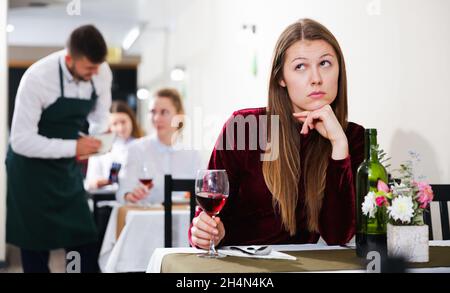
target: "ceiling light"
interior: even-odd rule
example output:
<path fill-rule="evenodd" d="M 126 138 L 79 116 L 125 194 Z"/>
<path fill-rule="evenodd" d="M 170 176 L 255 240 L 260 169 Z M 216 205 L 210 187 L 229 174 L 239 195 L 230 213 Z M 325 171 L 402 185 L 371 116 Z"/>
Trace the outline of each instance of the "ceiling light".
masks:
<path fill-rule="evenodd" d="M 150 93 L 147 89 L 143 88 L 142 88 L 137 91 L 137 96 L 139 100 L 145 100 L 149 98 L 150 97 Z"/>
<path fill-rule="evenodd" d="M 176 68 L 172 69 L 170 76 L 173 81 L 183 81 L 185 77 L 185 69 L 182 67 L 174 67 Z"/>
<path fill-rule="evenodd" d="M 129 50 L 141 34 L 141 30 L 139 26 L 135 26 L 128 32 L 124 39 L 122 43 L 122 47 L 125 51 Z"/>
<path fill-rule="evenodd" d="M 11 33 L 15 30 L 15 26 L 11 24 L 8 24 L 6 28 L 7 33 Z"/>

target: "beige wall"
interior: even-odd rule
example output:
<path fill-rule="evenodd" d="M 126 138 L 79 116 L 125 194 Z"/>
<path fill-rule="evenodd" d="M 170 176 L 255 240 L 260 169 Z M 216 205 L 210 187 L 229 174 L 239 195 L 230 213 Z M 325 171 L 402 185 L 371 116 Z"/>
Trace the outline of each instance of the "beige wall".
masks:
<path fill-rule="evenodd" d="M 347 64 L 349 92 L 349 119 L 365 126 L 379 128 L 379 144 L 393 157 L 392 163 L 396 166 L 407 157 L 407 150 L 414 150 L 422 154 L 422 171 L 432 183 L 450 183 L 450 133 L 447 128 L 450 123 L 450 92 L 448 88 L 450 81 L 450 19 L 448 15 L 450 0 L 319 0 L 315 1 L 299 0 L 214 0 L 191 0 L 192 4 L 178 17 L 169 40 L 168 68 L 178 64 L 186 65 L 188 76 L 185 82 L 177 85 L 186 88 L 187 113 L 193 115 L 197 106 L 208 119 L 203 120 L 204 136 L 208 140 L 214 140 L 227 116 L 238 108 L 262 106 L 266 104 L 267 82 L 273 48 L 280 33 L 285 27 L 299 18 L 308 17 L 322 22 L 335 34 L 343 49 Z M 149 34 L 144 44 L 143 57 L 140 74 L 140 84 L 156 87 L 169 83 L 163 73 L 160 53 L 162 48 L 157 36 Z M 256 24 L 258 29 L 256 37 L 252 40 L 241 35 L 241 26 L 246 23 Z M 255 47 L 257 51 L 259 75 L 255 78 L 251 72 L 251 61 Z M 209 155 L 210 148 L 204 147 L 205 158 Z"/>
<path fill-rule="evenodd" d="M 7 88 L 7 50 L 6 31 L 7 13 L 8 1 L 0 1 L 0 106 L 0 179 L 0 262 L 5 260 L 5 220 L 6 184 L 4 159 L 6 155 L 7 137 L 7 111 L 8 107 Z"/>

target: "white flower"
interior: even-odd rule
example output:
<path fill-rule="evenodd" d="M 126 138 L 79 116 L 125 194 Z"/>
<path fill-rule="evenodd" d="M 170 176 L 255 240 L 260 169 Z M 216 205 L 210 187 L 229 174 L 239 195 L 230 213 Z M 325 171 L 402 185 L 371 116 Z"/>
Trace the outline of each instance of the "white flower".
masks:
<path fill-rule="evenodd" d="M 362 206 L 362 211 L 365 216 L 369 215 L 369 218 L 375 218 L 376 208 L 377 208 L 376 204 L 375 193 L 373 192 L 369 192 L 365 197 Z"/>
<path fill-rule="evenodd" d="M 408 196 L 398 196 L 392 200 L 392 203 L 390 207 L 388 207 L 388 211 L 389 215 L 392 219 L 396 221 L 399 220 L 404 223 L 410 223 L 414 213 L 413 204 L 412 198 Z"/>

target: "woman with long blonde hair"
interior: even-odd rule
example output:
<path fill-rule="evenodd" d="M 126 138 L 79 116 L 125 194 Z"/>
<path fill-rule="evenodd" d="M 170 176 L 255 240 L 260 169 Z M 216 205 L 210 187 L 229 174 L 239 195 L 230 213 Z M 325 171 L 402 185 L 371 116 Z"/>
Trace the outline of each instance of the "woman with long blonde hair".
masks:
<path fill-rule="evenodd" d="M 276 244 L 297 243 L 316 243 L 320 236 L 330 245 L 347 243 L 354 236 L 355 216 L 355 173 L 364 156 L 364 127 L 347 121 L 347 84 L 344 58 L 338 42 L 329 30 L 314 20 L 302 19 L 288 27 L 281 35 L 276 45 L 269 84 L 267 108 L 256 108 L 236 111 L 225 125 L 213 151 L 209 164 L 209 169 L 226 169 L 230 183 L 230 195 L 219 217 L 214 220 L 202 211 L 198 212 L 189 231 L 191 245 L 207 249 L 211 238 L 218 245 Z M 239 150 L 239 131 L 235 130 L 238 119 L 257 122 L 256 128 L 245 125 L 245 148 Z M 266 148 L 251 149 L 250 145 L 254 139 L 260 140 L 260 133 L 267 133 L 270 138 Z M 261 155 L 270 153 L 276 154 L 263 161 Z"/>

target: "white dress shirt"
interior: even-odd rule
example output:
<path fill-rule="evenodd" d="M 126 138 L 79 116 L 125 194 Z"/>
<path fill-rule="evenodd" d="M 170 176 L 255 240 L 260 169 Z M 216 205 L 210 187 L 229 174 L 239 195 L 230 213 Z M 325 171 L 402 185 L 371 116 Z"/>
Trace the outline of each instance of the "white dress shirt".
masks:
<path fill-rule="evenodd" d="M 88 189 L 89 183 L 95 180 L 104 179 L 108 179 L 110 174 L 112 163 L 121 163 L 121 169 L 124 165 L 130 143 L 136 139 L 132 138 L 125 140 L 117 137 L 113 144 L 111 151 L 105 154 L 101 155 L 91 156 L 88 161 L 88 165 L 85 183 L 85 188 Z M 121 176 L 122 172 L 119 170 L 119 177 Z"/>
<path fill-rule="evenodd" d="M 162 144 L 156 136 L 149 136 L 136 140 L 130 144 L 124 166 L 122 167 L 121 174 L 119 178 L 119 190 L 116 194 L 117 200 L 122 203 L 125 203 L 124 194 L 131 192 L 140 184 L 139 179 L 141 169 L 144 164 L 149 167 L 153 180 L 154 185 L 150 192 L 148 197 L 142 201 L 149 204 L 162 203 L 164 200 L 164 176 L 170 174 L 176 179 L 195 179 L 197 170 L 205 168 L 202 163 L 199 152 L 192 150 L 184 150 L 181 144 L 170 146 Z"/>
<path fill-rule="evenodd" d="M 59 63 L 63 72 L 64 95 L 69 98 L 90 99 L 92 91 L 91 81 L 76 81 L 70 73 L 65 62 L 66 49 L 54 53 L 40 60 L 27 69 L 21 80 L 16 97 L 10 140 L 12 149 L 17 153 L 27 157 L 40 158 L 67 158 L 76 156 L 76 140 L 67 140 L 52 138 L 47 138 L 38 134 L 38 126 L 43 110 L 50 106 L 61 96 L 59 72 Z M 108 127 L 109 110 L 111 105 L 111 95 L 112 73 L 107 63 L 103 63 L 99 68 L 98 74 L 93 76 L 93 82 L 98 98 L 94 109 L 87 117 L 90 126 L 89 133 L 94 134 L 105 132 Z"/>

